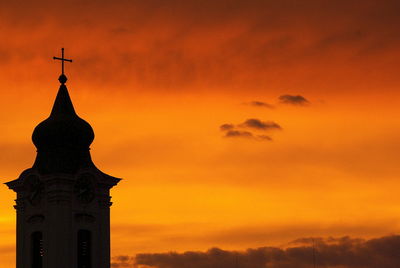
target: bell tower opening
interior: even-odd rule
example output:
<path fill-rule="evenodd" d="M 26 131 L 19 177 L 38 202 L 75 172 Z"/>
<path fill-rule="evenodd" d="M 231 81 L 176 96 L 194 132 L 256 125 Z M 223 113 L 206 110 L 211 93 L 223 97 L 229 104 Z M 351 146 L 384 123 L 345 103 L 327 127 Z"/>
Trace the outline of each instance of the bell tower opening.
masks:
<path fill-rule="evenodd" d="M 31 237 L 32 245 L 32 268 L 42 268 L 43 266 L 43 258 L 44 254 L 43 243 L 43 237 L 42 232 L 38 232 L 40 231 L 32 233 Z"/>
<path fill-rule="evenodd" d="M 78 234 L 77 241 L 77 250 L 78 250 L 77 254 L 77 258 L 78 268 L 91 268 L 91 232 L 88 230 L 79 230 L 77 236 Z"/>

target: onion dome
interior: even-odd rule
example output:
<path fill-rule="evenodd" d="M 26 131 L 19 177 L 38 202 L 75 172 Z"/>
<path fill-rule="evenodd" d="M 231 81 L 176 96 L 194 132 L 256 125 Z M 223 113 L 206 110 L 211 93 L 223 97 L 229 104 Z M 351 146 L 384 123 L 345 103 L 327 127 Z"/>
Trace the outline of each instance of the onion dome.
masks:
<path fill-rule="evenodd" d="M 32 138 L 33 142 L 39 151 L 58 150 L 88 150 L 94 138 L 94 133 L 92 127 L 84 120 L 77 116 L 65 85 L 61 85 L 54 103 L 50 116 L 36 127 L 33 133 Z"/>
<path fill-rule="evenodd" d="M 93 165 L 90 156 L 89 149 L 90 145 L 94 139 L 94 133 L 92 128 L 89 123 L 79 117 L 75 111 L 66 86 L 65 87 L 66 77 L 62 74 L 59 79 L 61 84 L 50 115 L 46 120 L 37 125 L 32 134 L 32 140 L 37 149 L 37 155 L 34 167 L 38 168 L 40 173 L 51 173 L 55 172 L 68 173 L 75 173 L 79 168 Z"/>

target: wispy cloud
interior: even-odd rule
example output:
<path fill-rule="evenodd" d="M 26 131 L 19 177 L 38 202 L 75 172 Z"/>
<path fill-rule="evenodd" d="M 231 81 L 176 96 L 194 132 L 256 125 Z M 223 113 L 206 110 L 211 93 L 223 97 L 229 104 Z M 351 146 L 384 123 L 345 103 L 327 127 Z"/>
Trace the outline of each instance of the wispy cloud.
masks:
<path fill-rule="evenodd" d="M 223 131 L 228 131 L 234 129 L 235 126 L 232 124 L 224 124 L 220 126 L 220 130 Z"/>
<path fill-rule="evenodd" d="M 225 123 L 220 126 L 220 130 L 225 133 L 224 137 L 229 138 L 248 138 L 261 141 L 272 141 L 272 138 L 270 136 L 256 132 L 263 132 L 271 130 L 280 130 L 282 129 L 280 125 L 272 121 L 264 121 L 255 118 L 251 118 L 246 120 L 242 123 L 236 125 L 231 123 Z"/>
<path fill-rule="evenodd" d="M 252 138 L 254 137 L 252 133 L 247 131 L 230 130 L 226 132 L 225 137 L 241 137 Z"/>
<path fill-rule="evenodd" d="M 251 106 L 260 107 L 272 109 L 274 108 L 274 106 L 268 103 L 260 101 L 252 101 L 250 102 L 244 103 Z"/>
<path fill-rule="evenodd" d="M 307 99 L 300 95 L 282 95 L 279 97 L 279 101 L 284 104 L 296 105 L 300 106 L 304 106 L 310 104 L 310 103 Z"/>
<path fill-rule="evenodd" d="M 257 129 L 260 130 L 267 130 L 278 129 L 278 130 L 282 129 L 281 126 L 276 123 L 272 121 L 265 121 L 265 122 L 258 119 L 253 118 L 251 119 L 247 119 L 246 121 L 239 125 L 240 127 Z"/>

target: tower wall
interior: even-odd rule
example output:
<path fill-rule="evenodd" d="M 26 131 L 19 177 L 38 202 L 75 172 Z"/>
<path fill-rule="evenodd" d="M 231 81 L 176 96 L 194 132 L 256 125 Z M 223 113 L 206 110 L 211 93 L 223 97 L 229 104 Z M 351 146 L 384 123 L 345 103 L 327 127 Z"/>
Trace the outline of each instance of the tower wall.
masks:
<path fill-rule="evenodd" d="M 53 175 L 40 176 L 32 171 L 24 173 L 22 177 L 17 180 L 23 187 L 18 187 L 18 199 L 15 207 L 17 212 L 17 268 L 33 268 L 32 234 L 40 231 L 43 235 L 43 263 L 42 268 L 78 268 L 78 231 L 83 230 L 89 231 L 91 236 L 90 249 L 90 263 L 92 268 L 110 268 L 110 199 L 109 190 L 112 186 L 104 182 L 110 177 L 95 170 L 87 169 L 77 174 Z M 82 201 L 79 192 L 78 181 L 81 174 L 90 175 L 93 182 L 93 195 L 90 201 Z M 30 200 L 32 194 L 27 186 L 32 175 L 36 176 L 42 183 L 42 199 L 34 205 Z"/>

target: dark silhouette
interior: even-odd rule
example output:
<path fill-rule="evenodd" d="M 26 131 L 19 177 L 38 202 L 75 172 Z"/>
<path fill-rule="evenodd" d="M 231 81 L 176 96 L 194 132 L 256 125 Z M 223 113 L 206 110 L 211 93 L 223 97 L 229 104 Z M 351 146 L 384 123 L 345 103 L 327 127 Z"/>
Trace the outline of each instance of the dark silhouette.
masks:
<path fill-rule="evenodd" d="M 54 60 L 61 60 L 62 65 L 60 66 L 62 66 L 62 70 L 61 75 L 64 76 L 65 76 L 64 73 L 64 61 L 72 62 L 72 59 L 68 59 L 64 58 L 64 48 L 62 48 L 61 51 L 62 51 L 62 55 L 61 58 L 57 57 L 53 57 Z M 65 80 L 64 84 L 66 82 Z M 61 80 L 60 82 L 62 83 Z"/>
<path fill-rule="evenodd" d="M 35 268 L 39 268 L 43 267 L 43 237 L 42 232 L 35 232 L 31 234 L 32 250 L 32 267 Z"/>
<path fill-rule="evenodd" d="M 118 183 L 120 179 L 108 175 L 100 171 L 93 163 L 90 154 L 90 145 L 94 139 L 94 132 L 89 123 L 79 117 L 75 111 L 66 86 L 67 78 L 64 73 L 64 61 L 73 62 L 64 58 L 64 48 L 62 54 L 61 58 L 53 57 L 62 62 L 62 72 L 59 78 L 61 84 L 49 117 L 38 125 L 33 131 L 32 140 L 37 149 L 36 159 L 32 167 L 22 172 L 18 179 L 6 183 L 8 187 L 17 193 L 15 209 L 17 210 L 17 268 L 69 268 L 73 267 L 84 268 L 110 268 L 110 217 L 109 212 L 111 204 L 110 189 Z"/>
<path fill-rule="evenodd" d="M 77 256 L 78 268 L 90 268 L 91 266 L 91 242 L 92 244 L 91 232 L 88 230 L 79 230 L 78 232 L 77 247 Z"/>

